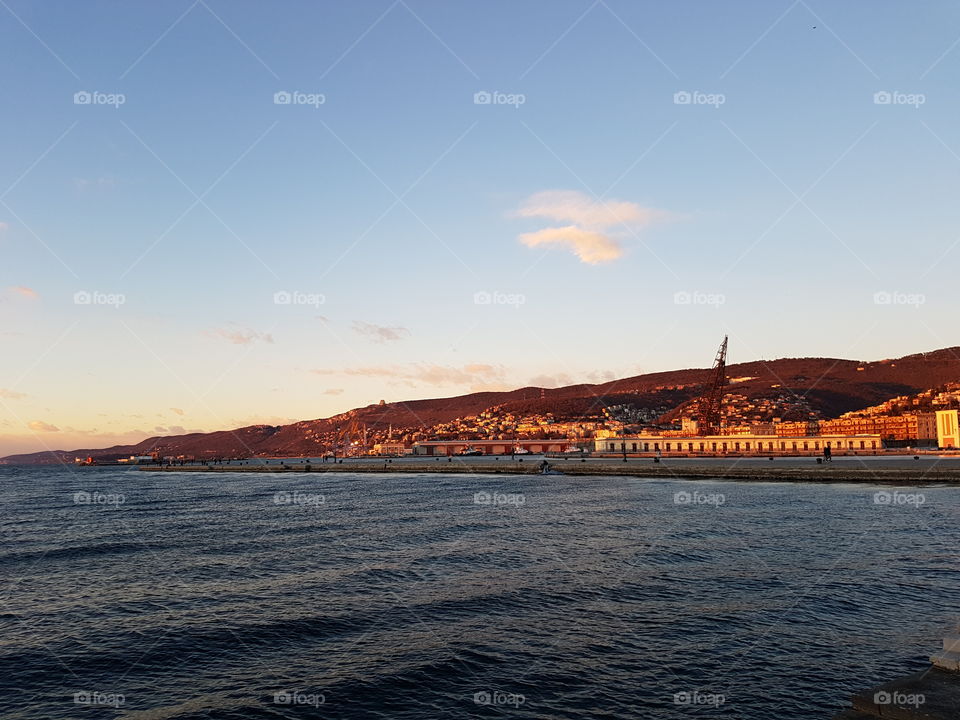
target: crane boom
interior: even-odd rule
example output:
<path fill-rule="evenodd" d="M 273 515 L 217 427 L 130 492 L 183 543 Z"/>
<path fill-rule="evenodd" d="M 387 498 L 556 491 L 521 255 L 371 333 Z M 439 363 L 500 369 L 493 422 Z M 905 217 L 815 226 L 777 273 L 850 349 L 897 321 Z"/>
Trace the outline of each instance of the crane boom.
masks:
<path fill-rule="evenodd" d="M 721 407 L 725 387 L 727 383 L 726 372 L 726 358 L 728 342 L 728 336 L 725 336 L 717 352 L 712 368 L 710 377 L 703 392 L 697 401 L 696 408 L 697 430 L 698 435 L 712 435 L 719 433 L 721 418 Z"/>

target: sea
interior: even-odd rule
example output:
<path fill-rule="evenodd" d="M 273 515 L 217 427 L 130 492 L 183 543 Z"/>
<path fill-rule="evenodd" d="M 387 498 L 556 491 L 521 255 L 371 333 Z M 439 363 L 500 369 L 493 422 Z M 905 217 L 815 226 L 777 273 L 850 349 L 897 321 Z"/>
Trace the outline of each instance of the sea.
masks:
<path fill-rule="evenodd" d="M 724 482 L 552 475 L 141 472 L 134 468 L 2 467 L 0 473 L 0 716 L 6 720 L 120 718 L 133 720 L 439 718 L 828 718 L 848 705 L 852 693 L 922 669 L 960 618 L 960 488 Z"/>

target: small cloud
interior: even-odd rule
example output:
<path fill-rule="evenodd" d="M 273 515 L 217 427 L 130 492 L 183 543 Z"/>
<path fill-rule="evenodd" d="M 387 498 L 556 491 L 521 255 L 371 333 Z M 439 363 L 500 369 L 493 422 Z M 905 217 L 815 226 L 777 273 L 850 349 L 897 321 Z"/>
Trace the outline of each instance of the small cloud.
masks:
<path fill-rule="evenodd" d="M 184 416 L 184 410 L 180 408 L 172 407 L 171 406 L 170 410 L 176 414 L 180 416 Z"/>
<path fill-rule="evenodd" d="M 23 393 L 13 391 L 6 388 L 0 388 L 0 398 L 5 399 L 15 400 L 19 399 L 23 399 L 27 397 L 27 395 Z"/>
<path fill-rule="evenodd" d="M 360 321 L 354 321 L 352 328 L 353 331 L 380 343 L 396 341 L 400 340 L 410 335 L 410 331 L 406 328 L 400 327 L 396 327 L 380 326 Z"/>
<path fill-rule="evenodd" d="M 249 345 L 255 342 L 261 341 L 267 343 L 273 343 L 273 339 L 270 334 L 262 333 L 247 329 L 238 329 L 234 330 L 224 328 L 220 328 L 205 332 L 208 337 L 225 340 L 233 344 L 244 345 Z"/>
<path fill-rule="evenodd" d="M 516 213 L 519 217 L 542 218 L 556 222 L 571 223 L 560 227 L 554 227 L 520 235 L 519 241 L 528 247 L 551 246 L 566 247 L 579 257 L 582 262 L 589 264 L 609 262 L 622 256 L 624 252 L 619 241 L 610 236 L 610 229 L 620 228 L 630 231 L 670 217 L 668 213 L 657 209 L 644 207 L 636 203 L 618 200 L 597 200 L 581 192 L 565 190 L 551 190 L 537 193 L 527 198 Z"/>
<path fill-rule="evenodd" d="M 57 426 L 41 421 L 32 421 L 28 423 L 28 428 L 36 432 L 59 432 L 60 430 Z"/>
<path fill-rule="evenodd" d="M 465 386 L 474 391 L 486 390 L 494 388 L 501 389 L 506 378 L 506 369 L 502 366 L 495 366 L 487 364 L 468 364 L 461 367 L 417 363 L 403 366 L 372 366 L 350 367 L 339 369 L 317 369 L 309 371 L 318 375 L 336 375 L 360 377 L 380 377 L 409 386 L 424 385 L 437 386 L 442 385 Z"/>
<path fill-rule="evenodd" d="M 568 226 L 557 228 L 547 228 L 536 232 L 519 235 L 520 242 L 529 247 L 557 245 L 568 248 L 576 254 L 582 262 L 589 264 L 597 264 L 611 261 L 620 258 L 623 254 L 622 246 L 618 242 L 603 234 L 584 230 L 574 226 Z"/>
<path fill-rule="evenodd" d="M 326 395 L 341 395 L 345 390 L 341 388 L 332 388 L 324 391 L 323 394 Z"/>
<path fill-rule="evenodd" d="M 186 429 L 182 426 L 176 425 L 172 425 L 167 429 L 170 433 L 179 435 L 186 433 Z"/>
<path fill-rule="evenodd" d="M 663 211 L 643 207 L 636 203 L 616 200 L 596 200 L 581 192 L 564 190 L 552 190 L 536 193 L 528 198 L 517 212 L 520 217 L 540 217 L 559 222 L 567 222 L 586 227 L 600 228 L 623 224 L 630 226 L 645 226 L 667 215 Z"/>
<path fill-rule="evenodd" d="M 30 299 L 35 299 L 39 297 L 39 294 L 31 288 L 24 286 L 13 286 L 8 289 L 12 292 L 23 297 Z"/>

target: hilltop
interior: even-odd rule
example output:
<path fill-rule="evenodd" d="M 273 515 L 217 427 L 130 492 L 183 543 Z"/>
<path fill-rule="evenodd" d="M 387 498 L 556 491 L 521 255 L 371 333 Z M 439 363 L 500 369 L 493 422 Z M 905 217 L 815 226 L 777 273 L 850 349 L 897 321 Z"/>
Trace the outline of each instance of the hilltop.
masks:
<path fill-rule="evenodd" d="M 599 420 L 621 417 L 667 422 L 676 421 L 686 404 L 697 396 L 710 369 L 700 368 L 651 373 L 598 384 L 581 384 L 555 388 L 526 387 L 506 392 L 481 392 L 446 398 L 426 399 L 369 405 L 327 418 L 308 420 L 280 426 L 258 425 L 216 432 L 152 437 L 133 445 L 13 455 L 0 459 L 3 464 L 47 464 L 72 461 L 77 456 L 110 459 L 157 452 L 167 456 L 224 457 L 317 455 L 365 431 L 371 442 L 385 439 L 388 430 L 407 440 L 425 437 L 439 430 L 450 432 L 449 424 L 495 410 L 498 417 L 548 416 L 552 421 Z M 831 417 L 876 406 L 898 396 L 911 396 L 960 379 L 960 346 L 871 362 L 826 358 L 789 358 L 728 365 L 727 403 L 729 411 L 756 420 Z"/>

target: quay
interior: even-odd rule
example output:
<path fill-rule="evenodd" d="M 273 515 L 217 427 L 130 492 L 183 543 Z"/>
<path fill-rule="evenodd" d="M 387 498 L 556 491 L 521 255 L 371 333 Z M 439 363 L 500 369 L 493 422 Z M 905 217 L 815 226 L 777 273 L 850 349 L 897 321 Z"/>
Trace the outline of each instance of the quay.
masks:
<path fill-rule="evenodd" d="M 521 457 L 454 457 L 350 458 L 324 461 L 318 458 L 251 459 L 201 463 L 139 465 L 138 470 L 157 472 L 337 473 L 538 474 L 545 459 L 552 472 L 568 475 L 601 476 L 629 476 L 649 478 L 741 480 L 762 481 L 930 485 L 960 483 L 960 455 L 891 456 L 841 457 L 827 463 L 808 457 L 778 457 L 774 459 L 751 457 L 729 458 L 630 458 L 626 460 L 610 458 L 550 457 L 528 455 Z"/>

